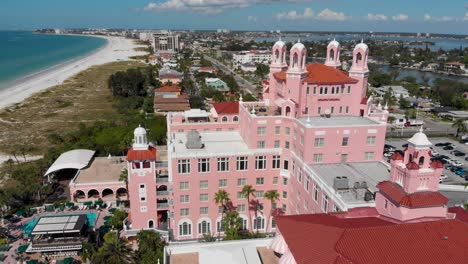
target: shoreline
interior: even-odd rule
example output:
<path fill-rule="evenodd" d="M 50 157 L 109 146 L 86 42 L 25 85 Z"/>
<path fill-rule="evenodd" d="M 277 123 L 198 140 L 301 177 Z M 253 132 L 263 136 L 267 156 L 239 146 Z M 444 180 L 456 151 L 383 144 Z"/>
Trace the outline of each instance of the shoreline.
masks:
<path fill-rule="evenodd" d="M 139 46 L 133 43 L 133 39 L 128 39 L 121 37 L 98 36 L 92 35 L 85 35 L 92 37 L 98 37 L 106 39 L 107 43 L 102 47 L 89 53 L 53 66 L 13 81 L 11 84 L 0 90 L 0 109 L 4 109 L 21 102 L 25 99 L 36 93 L 57 85 L 61 84 L 66 80 L 75 75 L 93 66 L 116 61 L 129 60 L 129 57 L 147 54 L 144 52 L 138 52 L 133 49 Z"/>

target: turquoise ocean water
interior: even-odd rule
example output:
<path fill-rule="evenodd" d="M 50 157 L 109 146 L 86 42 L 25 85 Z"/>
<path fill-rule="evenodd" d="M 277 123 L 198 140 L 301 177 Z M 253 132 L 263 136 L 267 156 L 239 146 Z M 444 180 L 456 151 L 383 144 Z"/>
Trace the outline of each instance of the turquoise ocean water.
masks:
<path fill-rule="evenodd" d="M 4 89 L 19 79 L 25 78 L 34 74 L 70 60 L 89 54 L 103 46 L 107 43 L 106 39 L 84 36 L 54 35 L 37 34 L 27 31 L 0 31 L 0 89 Z"/>

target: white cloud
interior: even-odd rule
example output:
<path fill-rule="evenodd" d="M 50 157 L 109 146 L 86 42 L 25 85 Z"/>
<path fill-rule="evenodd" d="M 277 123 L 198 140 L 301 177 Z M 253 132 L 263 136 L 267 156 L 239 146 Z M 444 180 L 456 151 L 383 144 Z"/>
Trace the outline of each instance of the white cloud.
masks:
<path fill-rule="evenodd" d="M 425 14 L 424 16 L 424 20 L 427 21 L 447 22 L 453 22 L 468 21 L 468 12 L 466 12 L 463 17 L 441 16 L 443 17 L 433 17 L 428 14 Z"/>
<path fill-rule="evenodd" d="M 367 16 L 368 20 L 375 21 L 387 21 L 388 17 L 382 14 L 375 14 L 369 13 Z"/>
<path fill-rule="evenodd" d="M 295 10 L 294 10 L 287 12 L 278 13 L 275 17 L 278 19 L 294 20 L 303 19 L 314 19 L 318 20 L 339 21 L 343 21 L 349 18 L 344 13 L 340 12 L 335 12 L 329 9 L 328 8 L 323 10 L 319 13 L 316 16 L 311 8 L 305 8 L 303 12 L 304 13 L 299 13 Z"/>
<path fill-rule="evenodd" d="M 236 8 L 244 8 L 256 4 L 267 4 L 275 2 L 278 2 L 278 0 L 165 0 L 158 2 L 151 2 L 146 5 L 142 10 L 149 11 L 163 12 L 170 11 L 193 11 L 201 13 L 210 14 L 215 14 L 220 13 L 227 9 Z M 284 2 L 311 2 L 317 0 L 284 0 Z"/>
<path fill-rule="evenodd" d="M 432 17 L 428 14 L 426 13 L 424 16 L 424 20 L 427 21 L 432 20 Z"/>
<path fill-rule="evenodd" d="M 463 18 L 463 21 L 468 21 L 468 12 L 466 12 Z"/>
<path fill-rule="evenodd" d="M 399 14 L 397 15 L 392 17 L 393 20 L 396 21 L 404 21 L 408 20 L 409 16 L 405 14 Z"/>
<path fill-rule="evenodd" d="M 258 18 L 257 16 L 248 16 L 248 19 L 247 20 L 251 22 L 257 22 Z"/>

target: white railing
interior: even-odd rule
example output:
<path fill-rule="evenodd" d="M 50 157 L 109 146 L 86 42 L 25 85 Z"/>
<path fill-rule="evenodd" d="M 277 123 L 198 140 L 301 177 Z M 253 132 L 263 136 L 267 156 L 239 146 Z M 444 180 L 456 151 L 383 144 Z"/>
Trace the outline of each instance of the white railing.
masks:
<path fill-rule="evenodd" d="M 161 209 L 168 208 L 169 208 L 169 203 L 165 202 L 167 203 L 157 203 L 157 208 Z"/>
<path fill-rule="evenodd" d="M 168 183 L 169 182 L 169 178 L 156 178 L 156 183 Z"/>
<path fill-rule="evenodd" d="M 289 171 L 284 169 L 280 169 L 280 176 L 288 178 L 290 177 L 290 173 Z"/>
<path fill-rule="evenodd" d="M 170 192 L 168 191 L 157 191 L 157 196 L 169 196 Z"/>
<path fill-rule="evenodd" d="M 468 192 L 468 187 L 462 186 L 464 185 L 455 185 L 439 184 L 439 190 L 444 191 L 453 191 L 464 192 Z"/>

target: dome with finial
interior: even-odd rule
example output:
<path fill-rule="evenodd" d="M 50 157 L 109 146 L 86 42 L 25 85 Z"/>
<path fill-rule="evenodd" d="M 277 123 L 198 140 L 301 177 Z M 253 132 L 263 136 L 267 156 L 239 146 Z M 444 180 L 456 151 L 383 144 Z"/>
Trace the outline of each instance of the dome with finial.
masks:
<path fill-rule="evenodd" d="M 428 140 L 427 136 L 423 132 L 423 127 L 421 126 L 420 130 L 409 139 L 408 142 L 413 145 L 419 147 L 417 146 L 428 147 L 432 145 L 432 143 Z"/>
<path fill-rule="evenodd" d="M 361 42 L 362 43 L 357 44 L 354 49 L 354 50 L 361 49 L 365 51 L 369 50 L 368 49 L 368 47 L 363 41 L 362 39 Z"/>
<path fill-rule="evenodd" d="M 286 46 L 286 43 L 281 40 L 281 37 L 276 43 L 275 41 L 274 47 L 278 47 L 282 48 L 282 47 Z"/>
<path fill-rule="evenodd" d="M 304 50 L 305 49 L 306 49 L 304 45 L 304 44 L 301 43 L 299 39 L 298 42 L 292 46 L 291 50 L 295 50 L 296 49 L 300 51 Z"/>
<path fill-rule="evenodd" d="M 327 47 L 329 48 L 332 47 L 339 47 L 340 45 L 340 43 L 339 42 L 335 40 L 335 37 L 328 45 Z"/>
<path fill-rule="evenodd" d="M 146 135 L 146 131 L 143 127 L 142 128 L 140 124 L 139 127 L 137 127 L 134 131 L 134 136 L 142 135 Z"/>

